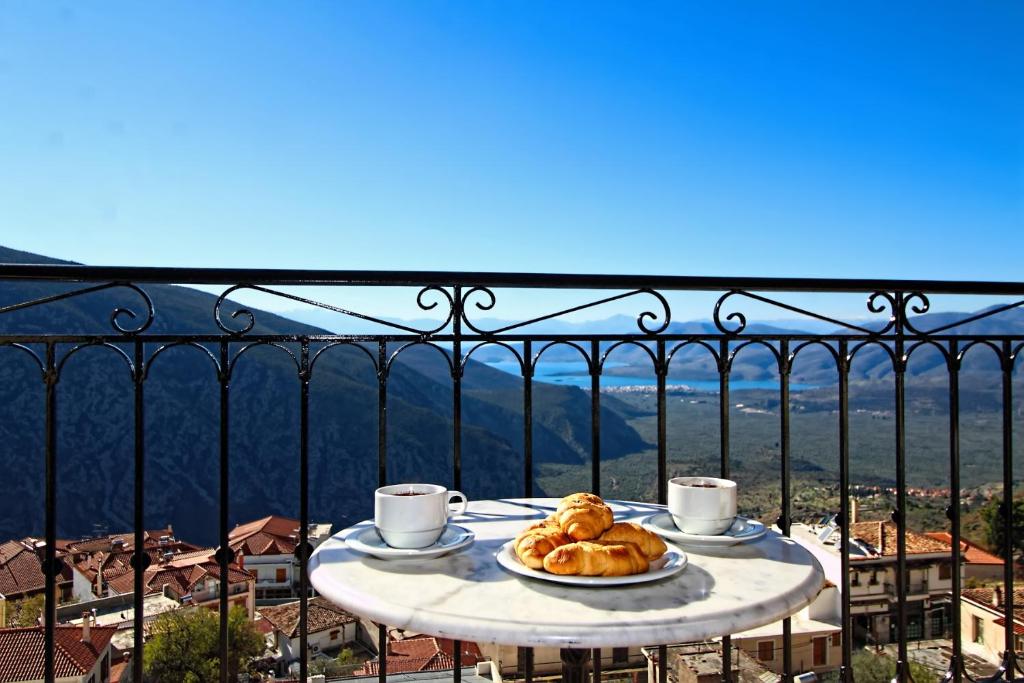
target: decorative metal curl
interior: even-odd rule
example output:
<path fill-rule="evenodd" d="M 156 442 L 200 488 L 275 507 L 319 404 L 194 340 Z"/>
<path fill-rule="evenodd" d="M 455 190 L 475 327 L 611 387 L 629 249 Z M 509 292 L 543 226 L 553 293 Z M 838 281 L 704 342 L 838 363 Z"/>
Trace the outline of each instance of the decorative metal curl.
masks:
<path fill-rule="evenodd" d="M 930 302 L 927 296 L 921 292 L 915 292 L 904 297 L 901 306 L 901 311 L 900 316 L 903 328 L 913 334 L 923 335 L 932 333 L 921 331 L 914 327 L 910 320 L 908 313 L 908 307 L 914 314 L 921 315 L 927 313 L 930 309 Z M 916 298 L 921 304 L 910 305 Z"/>
<path fill-rule="evenodd" d="M 472 304 L 480 311 L 491 311 L 496 303 L 496 297 L 492 290 L 486 287 L 479 286 L 468 289 L 463 295 L 460 303 L 462 321 L 470 329 L 478 334 L 492 336 L 563 316 L 639 295 L 646 294 L 655 297 L 663 307 L 661 325 L 652 326 L 648 322 L 659 320 L 659 314 L 652 311 L 643 311 L 639 313 L 636 320 L 638 328 L 646 335 L 654 336 L 666 330 L 671 321 L 671 311 L 667 300 L 656 290 L 649 288 L 642 288 L 568 308 L 494 329 L 486 330 L 475 325 L 467 314 L 470 297 L 478 293 L 486 297 L 486 301 L 477 301 Z"/>
<path fill-rule="evenodd" d="M 235 291 L 247 289 L 309 305 L 388 327 L 423 336 L 428 336 L 441 331 L 448 326 L 454 316 L 454 301 L 451 295 L 443 288 L 436 286 L 426 286 L 417 293 L 416 302 L 421 311 L 430 311 L 438 306 L 438 302 L 426 302 L 425 297 L 429 292 L 440 293 L 449 305 L 449 311 L 444 321 L 436 327 L 429 329 L 419 329 L 331 305 L 326 303 L 253 284 L 238 284 L 226 290 L 218 297 L 214 307 L 214 316 L 217 326 L 226 333 L 236 337 L 245 335 L 255 327 L 255 317 L 251 311 L 243 307 L 230 314 L 232 319 L 243 316 L 248 320 L 241 330 L 234 330 L 227 326 L 222 317 L 221 309 L 228 296 Z"/>
<path fill-rule="evenodd" d="M 713 321 L 717 329 L 724 334 L 733 335 L 738 335 L 744 330 L 747 324 L 746 318 L 744 314 L 738 311 L 730 313 L 726 316 L 726 320 L 731 321 L 735 320 L 737 324 L 736 328 L 730 329 L 722 322 L 721 311 L 723 304 L 730 298 L 737 295 L 744 295 L 745 293 L 738 290 L 732 290 L 719 298 L 715 305 L 713 313 Z"/>
<path fill-rule="evenodd" d="M 893 295 L 883 291 L 875 291 L 867 299 L 866 306 L 869 311 L 875 314 L 885 312 L 887 303 L 890 316 L 888 323 L 881 329 L 873 332 L 873 334 L 884 334 L 893 328 L 896 323 L 897 308 L 897 304 Z M 885 304 L 879 305 L 877 302 L 879 298 L 884 299 Z"/>
<path fill-rule="evenodd" d="M 126 288 L 138 293 L 146 305 L 146 310 L 140 324 L 134 327 L 122 326 L 118 319 L 125 315 L 133 320 L 139 319 L 139 315 L 129 308 L 123 307 L 116 307 L 111 314 L 110 323 L 117 332 L 130 336 L 142 333 L 151 325 L 155 316 L 155 309 L 152 300 L 146 292 L 136 285 L 128 282 L 111 282 L 69 291 L 59 294 L 1 307 L 0 314 L 16 311 L 69 299 L 100 291 L 115 288 Z"/>

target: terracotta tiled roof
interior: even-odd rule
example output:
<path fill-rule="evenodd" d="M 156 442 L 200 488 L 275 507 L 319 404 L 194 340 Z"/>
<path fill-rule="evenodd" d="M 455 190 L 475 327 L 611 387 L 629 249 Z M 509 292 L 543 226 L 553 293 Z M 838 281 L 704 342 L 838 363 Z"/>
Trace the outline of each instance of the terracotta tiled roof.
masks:
<path fill-rule="evenodd" d="M 446 670 L 454 667 L 454 644 L 452 640 L 427 636 L 417 636 L 401 640 L 391 641 L 387 643 L 387 670 L 388 674 Z M 462 641 L 462 666 L 471 666 L 481 661 L 483 657 L 476 642 Z M 379 673 L 379 662 L 365 662 L 362 671 L 357 671 L 355 675 L 373 676 Z"/>
<path fill-rule="evenodd" d="M 37 539 L 28 536 L 24 539 L 8 541 L 0 545 L 0 593 L 11 599 L 44 591 L 45 586 L 45 578 L 42 570 L 43 546 L 36 547 Z M 71 579 L 70 570 L 63 563 L 59 583 Z"/>
<path fill-rule="evenodd" d="M 299 534 L 299 521 L 281 516 L 270 516 L 237 526 L 229 534 L 229 546 L 237 552 L 240 548 L 245 555 L 252 556 L 286 554 L 293 554 L 297 545 Z"/>
<path fill-rule="evenodd" d="M 0 629 L 0 683 L 43 679 L 43 665 L 44 632 L 41 627 Z M 116 629 L 109 627 L 91 627 L 90 643 L 81 642 L 82 627 L 58 625 L 55 629 L 55 673 L 57 677 L 79 676 L 91 670 L 107 648 Z"/>
<path fill-rule="evenodd" d="M 981 565 L 1004 565 L 1003 559 L 986 551 L 973 543 L 961 538 L 961 555 L 967 563 Z M 925 532 L 928 537 L 945 542 L 951 547 L 952 543 L 952 537 L 950 533 L 946 532 Z"/>
<path fill-rule="evenodd" d="M 874 557 L 897 556 L 897 531 L 895 523 L 890 521 L 866 521 L 851 524 L 851 537 L 869 546 Z M 950 544 L 916 532 L 906 531 L 906 550 L 908 555 L 950 552 L 952 548 Z M 851 557 L 851 559 L 871 559 L 869 558 Z"/>
<path fill-rule="evenodd" d="M 359 621 L 356 617 L 322 597 L 309 599 L 307 616 L 309 633 L 316 633 Z M 290 638 L 296 638 L 299 634 L 299 613 L 300 605 L 299 601 L 274 606 L 262 607 L 258 610 L 265 620 L 270 622 Z"/>
<path fill-rule="evenodd" d="M 971 588 L 961 590 L 961 597 L 992 609 L 1002 612 L 1005 608 L 1005 603 L 1001 598 L 996 606 L 993 599 L 996 588 Z M 1024 624 L 1024 589 L 1014 589 L 1013 594 L 1014 616 L 1014 621 L 1019 623 Z M 1004 592 L 999 589 L 1000 595 Z"/>
<path fill-rule="evenodd" d="M 152 566 L 145 573 L 144 582 L 149 592 L 159 591 L 164 585 L 168 586 L 173 594 L 178 598 L 191 593 L 199 581 L 209 578 L 220 580 L 221 573 L 219 564 L 206 553 L 193 553 L 188 557 L 176 558 L 165 563 Z M 228 568 L 228 585 L 255 581 L 255 575 L 231 563 Z"/>

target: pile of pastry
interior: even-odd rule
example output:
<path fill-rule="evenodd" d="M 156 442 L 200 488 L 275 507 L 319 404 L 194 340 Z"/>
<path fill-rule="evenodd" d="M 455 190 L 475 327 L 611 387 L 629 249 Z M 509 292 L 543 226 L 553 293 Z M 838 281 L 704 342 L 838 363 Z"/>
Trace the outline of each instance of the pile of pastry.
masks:
<path fill-rule="evenodd" d="M 622 576 L 647 572 L 650 562 L 660 557 L 667 551 L 667 547 L 660 537 L 637 524 L 626 522 L 614 522 L 612 510 L 598 495 L 577 492 L 562 499 L 554 513 L 544 520 L 525 529 L 514 539 L 513 548 L 520 561 L 528 567 L 562 575 L 603 576 Z"/>

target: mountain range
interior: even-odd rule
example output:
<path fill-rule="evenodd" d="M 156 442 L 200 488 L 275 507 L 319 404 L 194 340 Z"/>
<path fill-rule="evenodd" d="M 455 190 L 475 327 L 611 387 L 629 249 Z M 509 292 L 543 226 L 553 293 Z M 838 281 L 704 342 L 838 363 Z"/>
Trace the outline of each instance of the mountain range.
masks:
<path fill-rule="evenodd" d="M 58 529 L 61 536 L 80 536 L 98 523 L 116 529 L 131 528 L 134 454 L 133 387 L 125 363 L 110 349 L 86 348 L 75 353 L 63 367 L 57 387 Z M 148 525 L 172 524 L 181 536 L 199 543 L 215 543 L 218 502 L 219 394 L 214 366 L 199 348 L 174 348 L 160 355 L 145 383 L 146 516 Z M 247 351 L 235 367 L 230 384 L 230 516 L 232 524 L 273 513 L 298 516 L 298 466 L 299 382 L 294 362 L 278 349 L 263 347 Z M 316 363 L 310 389 L 310 457 L 311 515 L 344 525 L 372 515 L 372 493 L 377 484 L 377 377 L 364 353 L 344 347 L 326 352 Z M 416 346 L 398 355 L 388 379 L 388 480 L 428 481 L 452 485 L 452 387 L 447 363 L 436 350 Z M 4 472 L 9 511 L 0 518 L 0 539 L 43 532 L 45 390 L 37 369 L 24 353 L 0 347 L 0 471 Z M 462 489 L 471 499 L 523 494 L 522 403 L 519 379 L 471 361 L 462 386 Z M 573 387 L 538 385 L 534 393 L 534 464 L 589 462 L 589 395 Z M 142 300 L 130 290 L 110 289 L 0 315 L 0 334 L 108 334 L 110 313 L 118 305 L 141 310 Z M 157 312 L 148 334 L 218 333 L 213 320 L 214 296 L 184 286 L 146 285 Z M 613 458 L 644 448 L 644 442 L 617 412 L 604 408 L 602 412 L 602 457 Z M 0 285 L 0 307 L 52 295 L 69 287 L 52 283 L 7 281 Z M 255 334 L 320 334 L 326 331 L 256 310 Z M 61 263 L 46 257 L 0 248 L 0 263 Z M 70 345 L 60 345 L 58 357 L 70 350 Z"/>
<path fill-rule="evenodd" d="M 124 361 L 111 349 L 84 347 L 63 364 L 57 388 L 58 534 L 69 537 L 87 534 L 97 524 L 114 530 L 131 529 L 134 461 L 133 385 Z M 202 349 L 182 347 L 162 352 L 145 382 L 146 522 L 154 528 L 171 523 L 180 537 L 198 543 L 215 544 L 218 505 L 220 409 L 216 369 Z M 230 520 L 231 525 L 274 513 L 298 517 L 299 380 L 293 360 L 278 348 L 257 346 L 240 357 L 231 376 L 229 396 Z M 372 515 L 372 493 L 377 484 L 377 378 L 371 362 L 358 348 L 329 349 L 315 364 L 310 387 L 310 486 L 312 519 L 344 526 Z M 388 378 L 387 479 L 452 484 L 452 387 L 448 363 L 437 350 L 414 345 L 398 356 Z M 485 361 L 510 359 L 507 350 L 484 346 L 467 364 L 462 393 L 462 490 L 471 498 L 521 496 L 523 489 L 522 379 L 488 367 Z M 43 533 L 45 388 L 36 366 L 20 351 L 0 347 L 0 463 L 8 512 L 0 518 L 0 539 Z M 535 471 L 547 465 L 588 467 L 590 456 L 590 395 L 576 387 L 534 383 L 533 438 Z M 108 334 L 111 311 L 121 305 L 141 312 L 142 300 L 130 290 L 114 288 L 0 315 L 0 334 Z M 216 296 L 179 285 L 146 285 L 157 312 L 148 334 L 220 334 L 212 316 Z M 637 408 L 608 394 L 602 395 L 601 450 L 603 460 L 621 458 L 653 447 L 630 425 Z M 886 352 L 867 347 L 852 366 L 851 379 L 883 402 L 891 400 L 891 381 Z M 824 386 L 835 385 L 835 366 L 827 352 L 810 347 L 794 366 L 793 381 Z M 83 287 L 21 280 L 0 283 L 0 308 Z M 715 379 L 718 371 L 706 352 L 693 347 L 677 354 L 669 375 L 675 379 Z M 607 330 L 635 331 L 635 320 L 624 316 L 582 324 L 552 321 L 529 331 L 584 335 Z M 774 378 L 774 357 L 753 346 L 737 357 L 732 376 L 741 380 Z M 326 329 L 255 309 L 255 333 L 309 335 L 326 333 Z M 964 365 L 962 389 L 980 393 L 998 379 L 998 369 L 986 354 L 976 353 Z M 966 326 L 960 331 L 1019 335 L 1024 328 L 1024 313 L 1017 309 Z M 936 352 L 913 358 L 909 371 L 918 381 L 944 382 L 945 370 Z M 624 365 L 605 372 L 650 372 L 650 360 L 642 349 L 625 346 L 610 357 Z M 50 258 L 0 247 L 0 263 L 66 263 Z M 710 321 L 674 322 L 667 331 L 674 334 L 715 334 Z M 943 314 L 916 317 L 913 324 L 926 329 L 969 314 Z M 793 333 L 790 320 L 783 327 L 750 321 L 747 331 L 768 334 Z M 578 360 L 573 351 L 556 346 L 545 360 Z M 500 327 L 502 320 L 479 321 L 482 326 Z M 72 350 L 70 344 L 60 344 L 58 358 Z"/>

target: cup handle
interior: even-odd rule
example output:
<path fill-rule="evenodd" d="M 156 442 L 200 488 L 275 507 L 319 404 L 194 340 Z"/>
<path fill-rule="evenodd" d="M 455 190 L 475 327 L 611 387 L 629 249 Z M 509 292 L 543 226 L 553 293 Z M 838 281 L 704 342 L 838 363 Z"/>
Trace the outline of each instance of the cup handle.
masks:
<path fill-rule="evenodd" d="M 466 495 L 459 491 L 455 490 L 448 491 L 449 518 L 453 516 L 459 516 L 465 514 L 468 506 L 468 499 Z M 451 498 L 456 496 L 461 498 L 461 505 L 459 505 L 457 511 L 451 509 Z"/>

